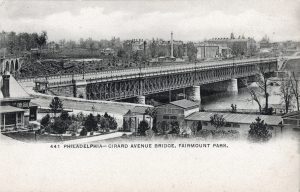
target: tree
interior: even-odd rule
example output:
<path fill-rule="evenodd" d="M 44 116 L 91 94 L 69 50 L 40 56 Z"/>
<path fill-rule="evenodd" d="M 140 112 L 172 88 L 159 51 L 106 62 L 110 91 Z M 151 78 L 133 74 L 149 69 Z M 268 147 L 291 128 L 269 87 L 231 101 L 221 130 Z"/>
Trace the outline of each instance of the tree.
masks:
<path fill-rule="evenodd" d="M 52 126 L 53 131 L 57 134 L 64 134 L 69 127 L 69 124 L 65 121 L 63 121 L 63 120 L 59 118 L 55 118 L 54 124 Z"/>
<path fill-rule="evenodd" d="M 291 105 L 292 96 L 293 96 L 292 90 L 292 86 L 291 79 L 289 78 L 287 79 L 282 79 L 281 82 L 280 91 L 280 95 L 284 103 L 285 107 L 285 112 L 288 113 L 290 105 Z"/>
<path fill-rule="evenodd" d="M 146 120 L 142 120 L 139 124 L 138 128 L 138 132 L 141 133 L 139 134 L 145 136 L 145 132 L 150 129 L 148 122 Z"/>
<path fill-rule="evenodd" d="M 297 111 L 299 111 L 299 106 L 300 108 L 299 103 L 299 99 L 300 95 L 299 90 L 298 80 L 295 75 L 295 72 L 292 72 L 291 85 L 292 91 L 294 96 L 296 100 L 297 106 Z"/>
<path fill-rule="evenodd" d="M 264 112 L 265 114 L 269 114 L 269 109 L 268 105 L 269 97 L 268 89 L 269 85 L 269 79 L 271 76 L 270 74 L 265 72 L 260 68 L 259 69 L 259 74 L 257 76 L 257 83 L 261 91 L 262 92 L 265 99 L 265 105 Z"/>
<path fill-rule="evenodd" d="M 210 117 L 210 121 L 213 126 L 217 129 L 225 125 L 225 120 L 223 116 L 224 115 L 215 114 L 214 115 Z"/>
<path fill-rule="evenodd" d="M 251 123 L 249 132 L 248 137 L 248 139 L 255 141 L 267 141 L 272 137 L 272 133 L 270 132 L 269 131 L 269 126 L 262 120 L 258 117 L 256 118 L 256 122 Z"/>
<path fill-rule="evenodd" d="M 155 132 L 157 132 L 156 121 L 157 123 L 157 108 L 154 107 L 150 108 L 150 107 L 146 109 L 145 114 L 150 116 L 153 120 L 153 125 L 152 130 Z"/>
<path fill-rule="evenodd" d="M 253 88 L 248 86 L 248 85 L 244 80 L 244 83 L 246 86 L 248 90 L 253 101 L 254 101 L 258 104 L 259 108 L 259 112 L 262 114 L 268 114 L 272 112 L 269 109 L 268 102 L 269 104 L 269 95 L 268 91 L 269 83 L 269 79 L 271 76 L 270 74 L 263 71 L 264 70 L 258 67 L 258 73 L 256 76 L 256 81 L 258 86 L 258 90 L 256 90 Z M 264 110 L 262 110 L 261 97 L 264 97 L 265 99 L 265 106 Z"/>
<path fill-rule="evenodd" d="M 96 122 L 95 118 L 92 113 L 90 113 L 84 123 L 84 127 L 86 128 L 88 132 L 95 131 L 99 130 L 97 128 L 97 120 Z"/>
<path fill-rule="evenodd" d="M 63 104 L 61 100 L 57 97 L 54 97 L 51 102 L 49 106 L 51 110 L 54 114 L 55 118 L 56 116 L 56 114 L 57 112 L 62 110 L 63 108 Z"/>
<path fill-rule="evenodd" d="M 40 124 L 44 127 L 48 126 L 48 125 L 50 121 L 50 115 L 48 114 L 42 118 L 40 123 L 42 123 Z"/>
<path fill-rule="evenodd" d="M 40 49 L 45 45 L 46 45 L 47 41 L 48 36 L 47 38 L 47 32 L 46 31 L 42 31 L 40 35 L 36 37 L 36 42 Z"/>
<path fill-rule="evenodd" d="M 176 134 L 179 134 L 180 133 L 180 129 L 179 122 L 177 121 L 173 121 L 170 123 L 171 129 L 172 130 L 168 133 Z"/>

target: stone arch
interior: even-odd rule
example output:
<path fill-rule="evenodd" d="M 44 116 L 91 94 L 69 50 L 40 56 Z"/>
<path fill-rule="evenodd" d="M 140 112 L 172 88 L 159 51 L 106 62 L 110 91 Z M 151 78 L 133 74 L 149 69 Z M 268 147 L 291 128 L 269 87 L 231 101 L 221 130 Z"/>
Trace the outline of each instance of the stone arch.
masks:
<path fill-rule="evenodd" d="M 15 70 L 16 72 L 19 68 L 19 62 L 17 58 L 15 61 Z"/>
<path fill-rule="evenodd" d="M 14 66 L 14 60 L 11 60 L 10 71 L 11 73 L 14 72 L 15 67 Z"/>
<path fill-rule="evenodd" d="M 9 61 L 6 61 L 5 67 L 5 71 L 9 71 L 10 67 L 9 69 Z"/>

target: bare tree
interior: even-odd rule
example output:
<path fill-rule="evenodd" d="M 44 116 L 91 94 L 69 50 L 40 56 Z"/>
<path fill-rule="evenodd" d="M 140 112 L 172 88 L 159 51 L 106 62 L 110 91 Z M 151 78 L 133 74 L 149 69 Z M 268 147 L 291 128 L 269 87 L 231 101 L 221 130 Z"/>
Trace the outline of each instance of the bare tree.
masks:
<path fill-rule="evenodd" d="M 296 99 L 297 107 L 297 111 L 299 111 L 299 95 L 300 97 L 299 92 L 298 80 L 295 75 L 295 72 L 292 72 L 292 77 L 290 83 L 291 81 L 291 87 L 293 94 Z"/>
<path fill-rule="evenodd" d="M 249 87 L 246 81 L 243 81 L 244 84 L 248 90 L 249 93 L 251 97 L 251 100 L 256 102 L 259 108 L 259 112 L 262 113 L 262 107 L 260 99 L 260 97 L 259 93 L 254 90 L 253 88 Z"/>
<path fill-rule="evenodd" d="M 260 72 L 257 76 L 257 83 L 261 91 L 262 92 L 265 99 L 265 106 L 264 110 L 266 114 L 267 113 L 269 108 L 268 104 L 269 102 L 269 96 L 270 96 L 268 92 L 269 80 L 270 76 L 271 78 L 270 74 L 266 73 L 264 73 L 261 69 Z"/>
<path fill-rule="evenodd" d="M 270 96 L 268 92 L 269 82 L 269 78 L 272 76 L 268 73 L 266 73 L 260 68 L 258 69 L 259 73 L 256 76 L 256 81 L 259 88 L 258 92 L 251 88 L 246 84 L 246 88 L 247 87 L 253 101 L 254 101 L 258 104 L 260 113 L 269 113 L 269 104 L 268 106 L 269 100 L 269 96 Z M 260 99 L 260 95 L 262 95 L 265 99 L 265 106 L 263 111 Z"/>
<path fill-rule="evenodd" d="M 280 94 L 285 106 L 285 112 L 288 113 L 289 109 L 290 105 L 291 107 L 291 102 L 293 95 L 291 82 L 291 78 L 287 78 L 289 79 L 282 79 L 281 82 L 280 90 Z"/>

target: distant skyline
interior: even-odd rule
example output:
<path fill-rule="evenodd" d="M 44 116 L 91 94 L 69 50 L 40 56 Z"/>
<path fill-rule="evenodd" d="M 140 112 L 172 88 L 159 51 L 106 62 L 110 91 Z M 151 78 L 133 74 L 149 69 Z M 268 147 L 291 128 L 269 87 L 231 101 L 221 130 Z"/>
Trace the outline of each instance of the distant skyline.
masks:
<path fill-rule="evenodd" d="M 62 39 L 71 40 L 79 40 L 79 38 L 92 38 L 96 40 L 105 39 L 109 39 L 115 36 L 123 39 L 141 38 L 146 39 L 157 38 L 170 39 L 170 32 L 173 31 L 175 40 L 192 41 L 199 41 L 216 37 L 229 37 L 232 31 L 237 38 L 240 34 L 246 37 L 253 37 L 257 40 L 261 40 L 264 35 L 268 35 L 271 41 L 276 41 L 293 40 L 300 41 L 300 0 L 251 0 L 245 1 L 233 0 L 229 1 L 219 0 L 203 1 L 205 0 L 188 0 L 184 1 L 172 0 L 156 0 L 152 1 L 148 0 L 141 1 L 131 0 L 123 1 L 119 0 L 109 1 L 101 0 L 95 1 L 85 0 L 67 0 L 63 1 L 53 0 L 29 0 L 25 1 L 17 0 L 0 0 L 0 30 L 6 31 L 27 32 L 40 32 L 45 29 L 48 33 L 49 41 L 56 41 Z"/>

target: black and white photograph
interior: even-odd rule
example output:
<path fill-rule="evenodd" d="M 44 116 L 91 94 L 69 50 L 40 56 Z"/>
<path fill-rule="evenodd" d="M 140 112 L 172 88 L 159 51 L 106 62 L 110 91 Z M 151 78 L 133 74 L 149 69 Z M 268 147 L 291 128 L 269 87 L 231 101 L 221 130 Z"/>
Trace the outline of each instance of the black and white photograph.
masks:
<path fill-rule="evenodd" d="M 109 191 L 149 192 L 162 191 L 283 192 L 300 192 L 300 0 L 227 0 L 140 0 L 0 0 L 0 192 L 79 192 Z"/>

